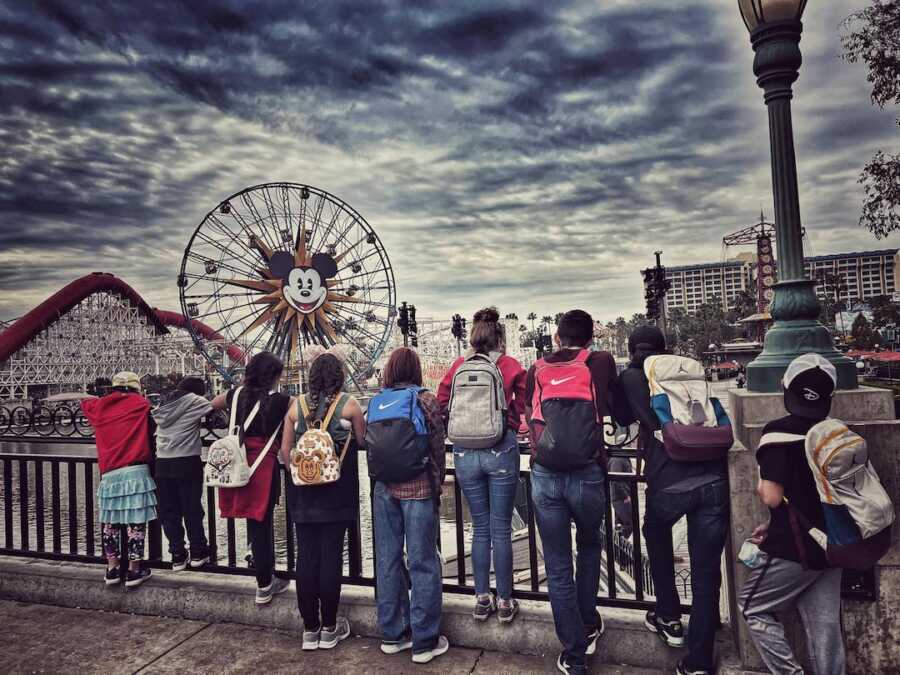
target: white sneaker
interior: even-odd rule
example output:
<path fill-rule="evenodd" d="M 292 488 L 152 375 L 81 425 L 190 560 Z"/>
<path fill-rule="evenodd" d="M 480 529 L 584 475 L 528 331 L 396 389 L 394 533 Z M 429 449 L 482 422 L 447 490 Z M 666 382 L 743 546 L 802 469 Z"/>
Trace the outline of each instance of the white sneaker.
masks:
<path fill-rule="evenodd" d="M 381 651 L 386 654 L 393 655 L 412 648 L 412 640 L 408 637 L 404 637 L 396 641 L 390 641 L 384 640 L 381 644 Z"/>
<path fill-rule="evenodd" d="M 448 640 L 444 635 L 440 635 L 436 646 L 429 650 L 412 654 L 412 660 L 414 663 L 421 664 L 428 663 L 436 657 L 448 652 L 450 646 Z"/>
<path fill-rule="evenodd" d="M 323 649 L 332 649 L 340 642 L 349 637 L 351 632 L 348 620 L 344 617 L 338 617 L 334 628 L 330 630 L 323 628 L 321 632 L 319 643 L 319 647 Z"/>

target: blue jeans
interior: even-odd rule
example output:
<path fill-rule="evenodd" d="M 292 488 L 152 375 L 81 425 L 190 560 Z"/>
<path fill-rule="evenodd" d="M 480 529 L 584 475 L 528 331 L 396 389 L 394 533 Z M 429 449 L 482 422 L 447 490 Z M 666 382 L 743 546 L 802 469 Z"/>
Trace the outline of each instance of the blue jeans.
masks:
<path fill-rule="evenodd" d="M 656 613 L 663 619 L 672 620 L 681 618 L 680 603 L 676 590 L 672 537 L 672 526 L 683 516 L 687 516 L 688 538 L 691 572 L 692 606 L 687 641 L 688 653 L 683 663 L 690 669 L 712 670 L 715 634 L 719 624 L 719 595 L 721 583 L 721 559 L 729 523 L 729 489 L 726 481 L 720 480 L 683 493 L 646 492 L 646 510 L 643 529 L 656 595 Z"/>
<path fill-rule="evenodd" d="M 607 503 L 604 481 L 604 472 L 599 465 L 594 464 L 584 469 L 568 472 L 553 472 L 536 463 L 532 469 L 532 495 L 538 528 L 543 544 L 543 553 L 551 604 L 557 635 L 564 648 L 563 655 L 568 663 L 578 666 L 586 664 L 587 635 L 600 623 L 596 605 L 601 572 L 601 535 Z M 574 520 L 576 527 L 576 570 L 573 570 L 571 524 Z"/>
<path fill-rule="evenodd" d="M 378 620 L 384 639 L 394 641 L 412 633 L 413 652 L 430 650 L 436 646 L 439 638 L 442 603 L 441 564 L 437 548 L 438 521 L 433 499 L 395 499 L 383 483 L 376 482 L 374 490 L 374 512 L 376 559 L 376 583 Z M 408 568 L 408 578 L 403 559 L 404 541 L 406 545 Z"/>
<path fill-rule="evenodd" d="M 457 480 L 470 508 L 473 526 L 472 561 L 476 594 L 489 594 L 491 559 L 492 550 L 497 591 L 500 599 L 511 599 L 512 592 L 513 559 L 511 537 L 511 522 L 519 476 L 519 456 L 517 438 L 509 429 L 503 439 L 493 448 L 476 450 L 454 447 L 454 463 Z"/>

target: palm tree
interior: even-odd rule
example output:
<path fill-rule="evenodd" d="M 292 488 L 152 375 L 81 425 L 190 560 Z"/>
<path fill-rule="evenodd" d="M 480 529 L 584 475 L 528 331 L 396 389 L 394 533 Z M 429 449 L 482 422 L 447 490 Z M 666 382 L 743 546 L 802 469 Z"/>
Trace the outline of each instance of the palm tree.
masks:
<path fill-rule="evenodd" d="M 535 324 L 537 317 L 536 313 L 532 312 L 527 315 L 527 318 L 531 323 L 532 328 L 531 333 L 532 338 L 534 347 L 537 348 L 537 334 Z"/>

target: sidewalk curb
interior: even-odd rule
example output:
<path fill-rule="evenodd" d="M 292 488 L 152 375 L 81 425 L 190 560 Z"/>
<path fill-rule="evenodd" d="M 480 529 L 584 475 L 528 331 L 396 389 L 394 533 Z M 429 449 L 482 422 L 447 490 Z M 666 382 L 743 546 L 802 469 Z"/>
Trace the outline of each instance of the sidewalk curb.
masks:
<path fill-rule="evenodd" d="M 6 556 L 0 556 L 0 598 L 53 605 L 190 619 L 213 623 L 228 622 L 280 629 L 300 633 L 301 627 L 293 589 L 275 598 L 270 605 L 259 607 L 254 604 L 255 585 L 252 578 L 184 571 L 154 570 L 152 579 L 136 590 L 105 586 L 102 581 L 102 568 L 98 565 Z M 512 625 L 502 625 L 495 621 L 475 622 L 471 616 L 473 599 L 469 596 L 455 596 L 444 594 L 442 630 L 453 645 L 503 652 L 545 656 L 560 651 L 548 603 L 522 601 L 520 614 Z M 672 669 L 684 651 L 667 649 L 658 638 L 643 627 L 643 611 L 601 608 L 607 630 L 599 645 L 594 661 L 660 669 Z M 349 619 L 354 634 L 379 638 L 373 589 L 344 585 L 340 612 Z M 730 631 L 721 631 L 717 644 L 720 660 L 732 663 L 734 650 Z M 729 668 L 728 673 L 742 672 Z"/>

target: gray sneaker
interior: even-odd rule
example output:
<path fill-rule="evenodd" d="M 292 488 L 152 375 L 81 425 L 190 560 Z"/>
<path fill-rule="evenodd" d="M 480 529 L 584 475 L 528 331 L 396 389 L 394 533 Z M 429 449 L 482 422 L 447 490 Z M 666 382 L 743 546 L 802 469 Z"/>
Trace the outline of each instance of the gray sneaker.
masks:
<path fill-rule="evenodd" d="M 494 596 L 491 594 L 486 597 L 476 597 L 476 601 L 475 608 L 472 615 L 477 621 L 486 621 L 496 610 L 496 602 Z"/>
<path fill-rule="evenodd" d="M 255 600 L 257 605 L 262 605 L 270 603 L 273 597 L 288 590 L 289 586 L 289 581 L 277 578 L 274 578 L 272 582 L 267 586 L 262 588 L 257 588 Z"/>
<path fill-rule="evenodd" d="M 330 629 L 326 628 L 322 629 L 318 645 L 322 649 L 333 649 L 337 644 L 350 636 L 350 628 L 348 620 L 344 617 L 338 617 L 336 621 L 335 627 Z"/>
<path fill-rule="evenodd" d="M 510 623 L 513 621 L 519 610 L 519 604 L 517 600 L 513 598 L 506 600 L 501 599 L 498 605 L 498 619 L 500 623 Z"/>
<path fill-rule="evenodd" d="M 432 659 L 445 653 L 449 650 L 449 640 L 444 636 L 440 634 L 437 644 L 432 649 L 413 653 L 412 658 L 412 662 L 419 664 L 429 663 Z"/>
<path fill-rule="evenodd" d="M 302 650 L 312 651 L 318 649 L 320 645 L 320 635 L 321 631 L 304 631 L 302 637 Z"/>

